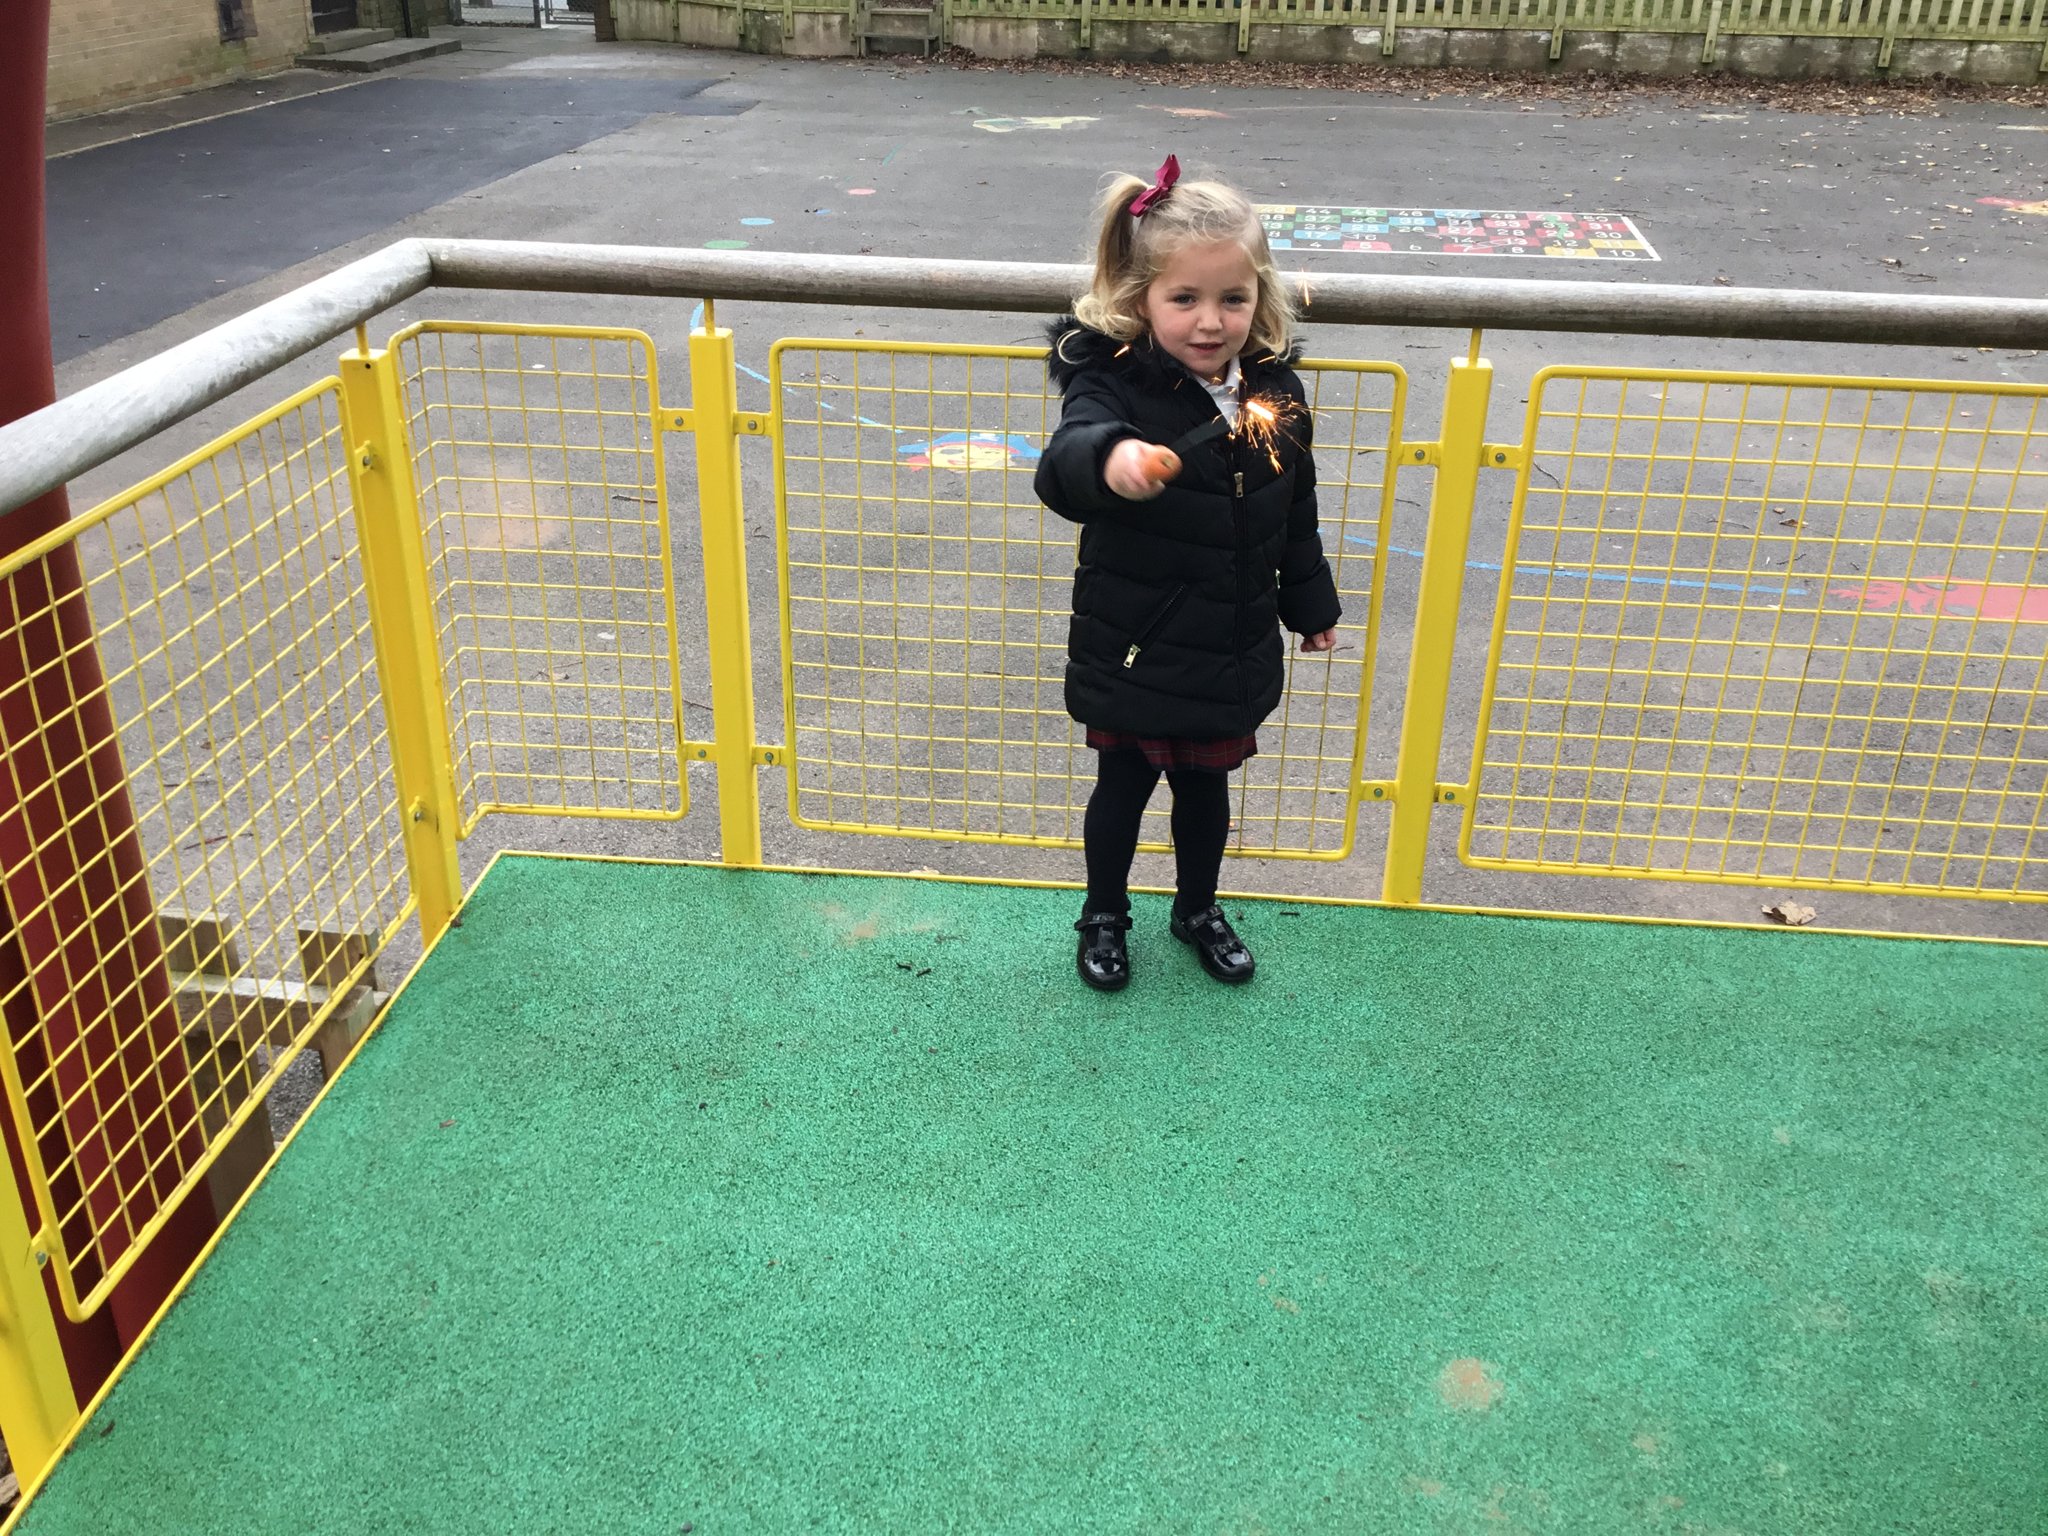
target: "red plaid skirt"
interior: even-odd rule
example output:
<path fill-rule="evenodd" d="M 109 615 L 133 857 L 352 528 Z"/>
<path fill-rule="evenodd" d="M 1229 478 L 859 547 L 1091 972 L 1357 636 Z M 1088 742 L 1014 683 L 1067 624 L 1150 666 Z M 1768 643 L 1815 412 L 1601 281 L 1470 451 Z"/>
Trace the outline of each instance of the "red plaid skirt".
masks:
<path fill-rule="evenodd" d="M 1162 772 L 1188 770 L 1230 772 L 1258 751 L 1256 734 L 1241 737 L 1206 739 L 1170 738 L 1147 738 L 1125 733 L 1108 732 L 1089 727 L 1086 731 L 1086 746 L 1099 751 L 1132 750 L 1141 752 L 1152 766 Z"/>

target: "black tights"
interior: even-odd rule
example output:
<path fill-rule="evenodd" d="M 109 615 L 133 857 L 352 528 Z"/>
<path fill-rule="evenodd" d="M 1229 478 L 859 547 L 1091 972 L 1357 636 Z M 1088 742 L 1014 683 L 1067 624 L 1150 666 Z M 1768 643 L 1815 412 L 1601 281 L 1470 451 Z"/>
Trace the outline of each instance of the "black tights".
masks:
<path fill-rule="evenodd" d="M 1129 913 L 1128 879 L 1137 844 L 1143 811 L 1162 773 L 1137 749 L 1119 749 L 1099 752 L 1098 780 L 1088 802 L 1084 823 L 1085 860 L 1088 884 L 1087 913 Z M 1171 826 L 1176 864 L 1175 915 L 1190 916 L 1212 906 L 1230 822 L 1227 774 L 1209 770 L 1171 770 L 1166 773 L 1172 792 Z"/>

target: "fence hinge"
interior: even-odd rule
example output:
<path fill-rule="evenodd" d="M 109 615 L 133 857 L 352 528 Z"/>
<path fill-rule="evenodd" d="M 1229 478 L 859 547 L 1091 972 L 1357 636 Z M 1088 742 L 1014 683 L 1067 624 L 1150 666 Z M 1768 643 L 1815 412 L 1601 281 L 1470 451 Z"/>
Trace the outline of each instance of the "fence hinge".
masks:
<path fill-rule="evenodd" d="M 1434 441 L 1424 442 L 1403 442 L 1396 451 L 1396 457 L 1401 464 L 1435 466 L 1440 464 L 1440 444 Z"/>
<path fill-rule="evenodd" d="M 756 412 L 735 412 L 731 419 L 731 431 L 737 436 L 770 436 L 769 415 Z M 682 432 L 696 432 L 696 412 L 691 408 L 663 409 L 657 413 L 659 424 L 663 430 Z"/>
<path fill-rule="evenodd" d="M 1362 780 L 1357 787 L 1361 799 L 1391 803 L 1396 798 L 1394 780 Z M 1433 803 L 1460 803 L 1472 799 L 1470 786 L 1463 784 L 1439 783 L 1434 786 Z"/>
<path fill-rule="evenodd" d="M 1521 470 L 1527 463 L 1527 454 L 1521 444 L 1488 443 L 1482 446 L 1481 467 Z"/>
<path fill-rule="evenodd" d="M 682 756 L 689 761 L 708 761 L 713 758 L 717 745 L 710 741 L 684 740 L 681 745 Z M 752 748 L 752 761 L 757 766 L 775 766 L 782 762 L 784 749 L 777 745 L 757 745 Z"/>

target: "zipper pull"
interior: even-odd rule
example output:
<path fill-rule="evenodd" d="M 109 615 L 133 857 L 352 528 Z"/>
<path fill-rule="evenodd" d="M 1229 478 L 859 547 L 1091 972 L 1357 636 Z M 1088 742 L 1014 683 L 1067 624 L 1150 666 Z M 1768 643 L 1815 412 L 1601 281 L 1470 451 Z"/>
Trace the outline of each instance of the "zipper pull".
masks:
<path fill-rule="evenodd" d="M 1244 494 L 1244 477 L 1242 471 L 1235 472 L 1235 493 L 1237 497 L 1242 498 Z"/>
<path fill-rule="evenodd" d="M 1123 663 L 1125 670 L 1133 667 L 1140 650 L 1138 645 L 1134 644 L 1129 647 Z"/>

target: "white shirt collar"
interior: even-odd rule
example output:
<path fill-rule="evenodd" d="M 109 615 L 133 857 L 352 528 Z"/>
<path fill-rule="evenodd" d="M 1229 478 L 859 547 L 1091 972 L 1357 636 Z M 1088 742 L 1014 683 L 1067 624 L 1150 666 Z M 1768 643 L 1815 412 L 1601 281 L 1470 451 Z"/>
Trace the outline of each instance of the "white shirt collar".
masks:
<path fill-rule="evenodd" d="M 1224 417 L 1234 425 L 1238 416 L 1241 373 L 1239 360 L 1233 357 L 1230 361 L 1224 377 L 1220 382 L 1213 382 L 1207 379 L 1200 380 L 1205 390 L 1209 393 Z"/>

